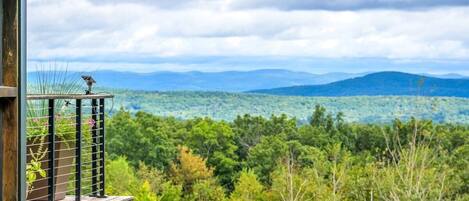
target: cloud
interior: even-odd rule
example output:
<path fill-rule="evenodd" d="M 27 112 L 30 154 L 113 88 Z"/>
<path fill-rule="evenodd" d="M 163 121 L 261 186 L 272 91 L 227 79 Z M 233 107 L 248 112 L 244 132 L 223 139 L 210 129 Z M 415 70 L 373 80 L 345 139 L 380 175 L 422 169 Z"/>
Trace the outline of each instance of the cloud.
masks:
<path fill-rule="evenodd" d="M 29 10 L 29 39 L 33 57 L 84 56 L 122 54 L 150 54 L 162 56 L 191 55 L 279 55 L 329 57 L 445 58 L 469 58 L 467 43 L 469 39 L 469 27 L 460 25 L 469 24 L 469 11 L 468 7 L 409 12 L 405 11 L 362 11 L 358 12 L 304 11 L 291 12 L 274 10 L 220 11 L 194 9 L 168 10 L 149 7 L 138 4 L 123 3 L 119 4 L 109 4 L 97 6 L 85 0 L 61 0 L 33 6 Z"/>
<path fill-rule="evenodd" d="M 102 4 L 130 3 L 129 2 L 155 6 L 160 8 L 171 9 L 175 9 L 201 7 L 212 7 L 223 9 L 230 9 L 234 10 L 239 9 L 249 9 L 266 8 L 282 10 L 350 10 L 373 9 L 422 9 L 436 7 L 459 6 L 465 6 L 469 5 L 469 0 L 91 0 L 95 3 Z"/>
<path fill-rule="evenodd" d="M 300 57 L 340 59 L 345 58 L 383 58 L 388 59 L 469 60 L 469 27 L 464 25 L 469 24 L 469 7 L 437 7 L 412 11 L 395 9 L 387 10 L 379 9 L 346 11 L 273 9 L 257 8 L 262 6 L 251 5 L 248 9 L 221 9 L 234 8 L 237 1 L 211 1 L 207 4 L 202 1 L 190 1 L 179 0 L 173 4 L 169 1 L 119 1 L 71 0 L 28 0 L 28 55 L 31 60 L 43 61 L 48 60 L 81 61 L 128 63 L 128 62 L 143 63 L 160 58 L 211 58 L 216 57 L 251 58 L 268 58 L 277 57 L 294 59 Z M 184 62 L 171 59 L 164 62 L 165 68 L 189 69 L 192 63 L 197 64 L 202 62 L 195 60 Z M 430 0 L 427 5 L 457 5 L 456 1 L 438 4 Z M 363 1 L 331 1 L 334 2 L 348 2 L 353 5 Z M 252 64 L 262 66 L 261 62 L 257 61 Z M 292 6 L 297 1 L 288 1 Z M 389 2 L 384 0 L 368 2 Z M 304 1 L 309 3 L 317 1 Z"/>
<path fill-rule="evenodd" d="M 232 7 L 246 9 L 251 8 L 272 8 L 284 10 L 350 10 L 373 9 L 416 9 L 436 7 L 447 6 L 460 6 L 469 5 L 469 0 L 305 0 L 292 0 L 288 1 L 268 0 L 237 0 L 232 2 Z"/>

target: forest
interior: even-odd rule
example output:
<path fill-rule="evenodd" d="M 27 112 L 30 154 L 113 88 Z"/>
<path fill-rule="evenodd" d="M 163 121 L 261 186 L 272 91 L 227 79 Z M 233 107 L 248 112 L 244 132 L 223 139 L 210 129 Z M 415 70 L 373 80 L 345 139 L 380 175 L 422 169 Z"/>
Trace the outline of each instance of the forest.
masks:
<path fill-rule="evenodd" d="M 238 116 L 233 121 L 215 120 L 208 117 L 183 119 L 172 117 L 157 116 L 146 112 L 133 112 L 123 109 L 116 111 L 109 120 L 107 126 L 107 142 L 106 190 L 109 195 L 133 195 L 137 201 L 289 201 L 316 200 L 469 200 L 469 126 L 465 124 L 436 123 L 429 120 L 410 118 L 406 120 L 395 119 L 390 123 L 383 124 L 353 123 L 345 121 L 347 113 L 327 111 L 325 107 L 317 105 L 310 112 L 306 123 L 300 124 L 297 119 L 284 115 L 265 117 L 246 114 Z"/>
<path fill-rule="evenodd" d="M 216 120 L 234 121 L 238 115 L 249 114 L 268 118 L 272 115 L 285 114 L 290 117 L 294 117 L 302 123 L 306 123 L 315 105 L 320 104 L 332 113 L 342 112 L 348 114 L 343 118 L 348 122 L 377 123 L 388 123 L 397 118 L 404 120 L 408 120 L 413 117 L 432 120 L 439 123 L 458 123 L 469 124 L 469 99 L 465 98 L 445 97 L 399 96 L 363 96 L 341 97 L 314 97 L 280 96 L 240 93 L 187 91 L 175 92 L 158 92 L 111 89 L 99 89 L 103 91 L 111 92 L 117 96 L 113 104 L 115 109 L 123 107 L 133 113 L 142 111 L 161 116 L 172 116 L 182 119 L 189 119 L 206 116 Z"/>

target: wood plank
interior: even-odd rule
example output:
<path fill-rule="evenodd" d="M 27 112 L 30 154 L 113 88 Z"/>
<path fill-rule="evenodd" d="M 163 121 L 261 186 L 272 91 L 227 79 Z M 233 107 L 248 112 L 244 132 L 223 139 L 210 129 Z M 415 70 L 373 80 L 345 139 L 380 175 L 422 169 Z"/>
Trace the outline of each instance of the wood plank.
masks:
<path fill-rule="evenodd" d="M 81 201 L 133 201 L 134 199 L 133 197 L 127 196 L 109 196 L 105 198 L 100 198 L 92 197 L 82 196 L 81 199 Z M 62 201 L 75 201 L 75 196 L 68 196 Z"/>
<path fill-rule="evenodd" d="M 4 160 L 2 169 L 3 175 L 3 188 L 2 192 L 4 201 L 18 201 L 19 190 L 18 171 L 19 147 L 18 149 L 19 141 L 19 106 L 18 98 L 1 100 L 3 108 L 3 126 L 2 130 L 3 144 L 3 160 Z M 18 36 L 19 38 L 18 28 L 19 0 L 3 0 L 3 26 L 2 43 L 3 85 L 5 86 L 18 87 L 18 78 L 19 60 L 18 55 L 19 45 Z"/>
<path fill-rule="evenodd" d="M 18 88 L 14 87 L 8 87 L 0 86 L 0 98 L 16 98 L 18 94 Z"/>
<path fill-rule="evenodd" d="M 0 101 L 2 105 L 8 106 L 3 110 L 3 142 L 3 191 L 3 201 L 17 201 L 18 191 L 18 128 L 17 124 L 18 118 L 17 111 L 18 113 L 17 107 L 18 103 L 16 99 L 5 99 Z"/>

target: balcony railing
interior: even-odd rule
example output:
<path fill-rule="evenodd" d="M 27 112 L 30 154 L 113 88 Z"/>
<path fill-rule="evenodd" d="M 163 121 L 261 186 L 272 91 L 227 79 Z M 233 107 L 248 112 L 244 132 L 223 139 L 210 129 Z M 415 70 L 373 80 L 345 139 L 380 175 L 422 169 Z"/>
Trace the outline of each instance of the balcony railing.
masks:
<path fill-rule="evenodd" d="M 27 188 L 27 200 L 46 200 L 50 201 L 74 198 L 78 201 L 85 197 L 105 197 L 105 112 L 105 103 L 107 98 L 114 98 L 109 94 L 93 94 L 89 95 L 27 95 L 27 126 L 26 130 L 27 136 L 27 171 L 26 175 L 28 183 Z"/>

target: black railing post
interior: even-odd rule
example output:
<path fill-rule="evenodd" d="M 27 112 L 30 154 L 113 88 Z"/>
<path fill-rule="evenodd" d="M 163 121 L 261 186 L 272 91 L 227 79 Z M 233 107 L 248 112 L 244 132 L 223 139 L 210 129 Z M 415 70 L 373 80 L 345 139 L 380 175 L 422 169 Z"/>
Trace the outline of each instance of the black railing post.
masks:
<path fill-rule="evenodd" d="M 97 101 L 96 99 L 92 99 L 91 103 L 92 107 L 92 112 L 91 116 L 92 120 L 92 196 L 97 197 L 98 189 L 97 182 L 98 184 L 98 180 L 97 174 L 98 176 L 97 157 L 98 140 L 97 131 Z"/>
<path fill-rule="evenodd" d="M 81 130 L 82 117 L 81 119 L 82 114 L 82 110 L 81 105 L 82 107 L 81 99 L 76 99 L 76 151 L 76 164 L 75 162 L 76 168 L 75 166 L 76 171 L 75 178 L 76 176 L 75 191 L 75 201 L 80 201 L 81 199 L 81 183 L 82 173 L 81 168 L 82 144 L 82 137 Z"/>
<path fill-rule="evenodd" d="M 99 107 L 100 107 L 99 111 L 100 113 L 99 117 L 100 123 L 99 122 L 100 129 L 99 127 L 100 133 L 100 183 L 100 197 L 105 197 L 105 99 L 100 99 L 99 102 Z"/>
<path fill-rule="evenodd" d="M 48 154 L 49 158 L 48 185 L 48 189 L 49 201 L 54 201 L 55 199 L 55 144 L 56 146 L 55 139 L 55 127 L 54 123 L 55 115 L 54 109 L 55 111 L 55 100 L 53 99 L 49 99 L 48 110 L 48 139 L 49 143 L 48 147 L 49 155 Z"/>

